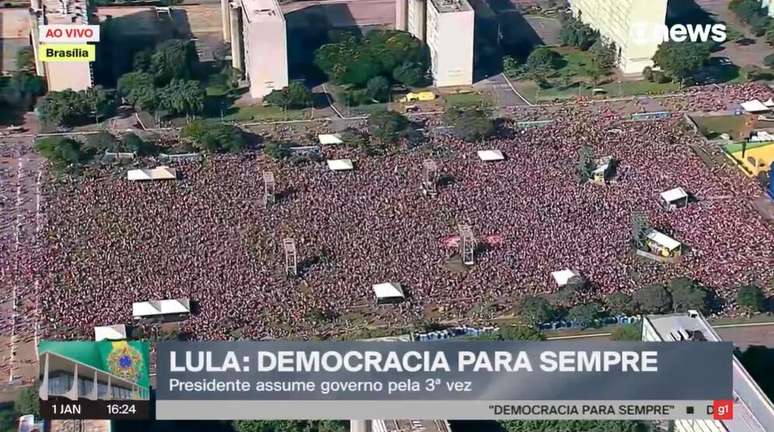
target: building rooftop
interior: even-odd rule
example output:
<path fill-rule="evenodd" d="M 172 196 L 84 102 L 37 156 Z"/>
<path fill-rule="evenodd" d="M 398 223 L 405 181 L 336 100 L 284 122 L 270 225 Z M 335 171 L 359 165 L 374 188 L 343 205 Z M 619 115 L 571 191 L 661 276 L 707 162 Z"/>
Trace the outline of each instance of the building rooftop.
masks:
<path fill-rule="evenodd" d="M 735 356 L 733 362 L 733 390 L 735 399 L 733 420 L 721 422 L 724 428 L 730 432 L 766 432 L 774 431 L 774 406 L 768 398 L 750 376 Z M 701 314 L 695 311 L 690 311 L 686 313 L 666 315 L 647 316 L 646 318 L 653 326 L 664 341 L 698 340 L 717 341 L 723 341 L 720 337 L 704 318 Z"/>
<path fill-rule="evenodd" d="M 284 20 L 284 16 L 281 8 L 276 0 L 241 0 L 242 7 L 249 22 L 254 23 L 269 21 Z"/>
<path fill-rule="evenodd" d="M 451 13 L 456 12 L 471 11 L 472 9 L 471 5 L 469 4 L 467 0 L 431 0 L 435 8 L 441 13 Z"/>
<path fill-rule="evenodd" d="M 39 10 L 43 9 L 45 12 L 46 25 L 76 24 L 81 25 L 88 24 L 88 4 L 86 0 L 32 0 L 31 4 L 32 10 Z"/>

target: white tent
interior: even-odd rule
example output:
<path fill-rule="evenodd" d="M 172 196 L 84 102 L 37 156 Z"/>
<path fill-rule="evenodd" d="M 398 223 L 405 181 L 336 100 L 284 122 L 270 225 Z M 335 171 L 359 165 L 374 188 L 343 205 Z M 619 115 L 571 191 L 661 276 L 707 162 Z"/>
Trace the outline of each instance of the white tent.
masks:
<path fill-rule="evenodd" d="M 646 238 L 653 242 L 657 245 L 671 252 L 677 249 L 681 246 L 681 243 L 674 239 L 660 232 L 653 229 L 650 229 L 646 234 Z"/>
<path fill-rule="evenodd" d="M 163 300 L 139 302 L 135 302 L 132 306 L 134 318 L 157 316 L 173 314 L 186 314 L 190 313 L 190 303 L 189 299 L 172 299 L 168 300 Z"/>
<path fill-rule="evenodd" d="M 330 170 L 335 171 L 347 171 L 353 169 L 353 162 L 349 159 L 337 159 L 335 160 L 327 160 L 327 163 Z"/>
<path fill-rule="evenodd" d="M 477 152 L 479 158 L 483 161 L 500 161 L 505 159 L 503 153 L 499 150 L 483 150 Z"/>
<path fill-rule="evenodd" d="M 671 203 L 682 200 L 686 200 L 688 197 L 687 193 L 682 187 L 678 187 L 661 193 L 660 194 L 661 199 L 667 203 Z"/>
<path fill-rule="evenodd" d="M 141 169 L 129 170 L 127 173 L 127 179 L 131 181 L 163 180 L 176 179 L 176 170 L 168 167 L 169 166 L 161 166 L 151 169 Z"/>
<path fill-rule="evenodd" d="M 318 137 L 319 143 L 322 145 L 334 145 L 343 143 L 339 134 L 319 134 Z"/>
<path fill-rule="evenodd" d="M 764 112 L 769 111 L 769 107 L 768 107 L 758 100 L 754 99 L 755 100 L 748 101 L 741 104 L 741 106 L 745 111 L 753 113 L 758 112 Z"/>
<path fill-rule="evenodd" d="M 118 324 L 116 325 L 102 326 L 98 326 L 94 328 L 95 336 L 95 341 L 108 340 L 123 340 L 127 338 L 126 326 L 122 324 Z"/>
<path fill-rule="evenodd" d="M 391 303 L 403 301 L 405 298 L 404 293 L 399 283 L 393 283 L 390 282 L 373 285 L 372 287 L 377 299 L 377 303 Z"/>
<path fill-rule="evenodd" d="M 563 270 L 557 271 L 550 273 L 559 287 L 565 286 L 571 278 L 576 277 L 580 277 L 579 273 L 569 269 L 565 269 Z"/>
<path fill-rule="evenodd" d="M 774 99 L 770 98 L 765 102 L 763 103 L 766 107 L 773 108 L 774 106 Z"/>

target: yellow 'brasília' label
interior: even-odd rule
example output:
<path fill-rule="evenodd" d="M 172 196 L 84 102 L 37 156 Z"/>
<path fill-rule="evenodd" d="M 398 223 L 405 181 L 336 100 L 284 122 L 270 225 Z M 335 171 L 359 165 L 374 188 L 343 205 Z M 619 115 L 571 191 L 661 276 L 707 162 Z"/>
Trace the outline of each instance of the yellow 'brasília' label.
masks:
<path fill-rule="evenodd" d="M 43 62 L 91 62 L 95 60 L 95 46 L 87 44 L 41 44 L 39 47 L 39 56 Z"/>

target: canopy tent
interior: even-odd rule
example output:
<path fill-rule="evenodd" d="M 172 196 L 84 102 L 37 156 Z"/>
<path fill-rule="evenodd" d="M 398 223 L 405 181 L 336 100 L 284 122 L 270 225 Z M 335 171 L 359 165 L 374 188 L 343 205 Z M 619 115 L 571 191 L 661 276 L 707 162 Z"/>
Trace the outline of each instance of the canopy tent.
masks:
<path fill-rule="evenodd" d="M 95 336 L 95 341 L 108 340 L 125 340 L 127 337 L 126 325 L 122 324 L 118 324 L 116 325 L 102 326 L 98 326 L 94 328 Z"/>
<path fill-rule="evenodd" d="M 151 169 L 141 169 L 129 170 L 127 173 L 127 179 L 131 181 L 163 180 L 176 179 L 176 170 L 168 167 L 169 166 L 161 166 Z"/>
<path fill-rule="evenodd" d="M 770 98 L 765 102 L 763 103 L 766 107 L 773 108 L 774 106 L 774 99 Z"/>
<path fill-rule="evenodd" d="M 318 137 L 319 143 L 322 145 L 334 145 L 343 143 L 339 134 L 319 134 Z"/>
<path fill-rule="evenodd" d="M 667 209 L 672 210 L 681 207 L 687 207 L 689 195 L 682 187 L 678 187 L 673 189 L 660 193 L 660 197 L 662 201 L 662 205 Z"/>
<path fill-rule="evenodd" d="M 374 285 L 372 287 L 377 299 L 377 304 L 388 303 L 396 303 L 405 300 L 405 296 L 400 284 L 398 283 L 387 282 Z"/>
<path fill-rule="evenodd" d="M 580 277 L 580 274 L 578 272 L 568 269 L 552 272 L 551 274 L 555 281 L 558 286 L 561 287 L 565 286 L 573 277 Z"/>
<path fill-rule="evenodd" d="M 765 104 L 756 99 L 741 103 L 741 106 L 745 111 L 753 113 L 758 112 L 765 112 L 771 110 Z"/>
<path fill-rule="evenodd" d="M 353 169 L 353 162 L 349 159 L 337 159 L 335 160 L 327 160 L 327 163 L 330 170 L 335 171 L 347 171 Z"/>
<path fill-rule="evenodd" d="M 503 153 L 499 150 L 483 150 L 477 152 L 479 158 L 483 161 L 500 161 L 505 159 Z"/>
<path fill-rule="evenodd" d="M 157 316 L 167 315 L 190 314 L 190 303 L 189 299 L 170 299 L 168 300 L 162 300 L 139 302 L 135 302 L 132 306 L 134 318 L 150 317 Z"/>
<path fill-rule="evenodd" d="M 674 239 L 660 232 L 653 229 L 651 229 L 646 233 L 645 237 L 659 247 L 671 252 L 677 250 L 681 247 L 681 243 Z"/>

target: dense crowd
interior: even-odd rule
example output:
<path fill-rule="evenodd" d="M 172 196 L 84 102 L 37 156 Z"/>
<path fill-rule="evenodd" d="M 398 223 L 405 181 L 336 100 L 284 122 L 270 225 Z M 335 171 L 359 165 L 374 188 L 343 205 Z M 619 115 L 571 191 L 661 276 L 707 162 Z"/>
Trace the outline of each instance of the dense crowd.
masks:
<path fill-rule="evenodd" d="M 616 105 L 594 104 L 589 106 L 534 109 L 522 120 L 554 119 L 550 124 L 525 129 L 506 122 L 495 137 L 479 143 L 465 143 L 442 131 L 428 132 L 425 145 L 368 157 L 344 146 L 324 148 L 324 158 L 352 157 L 356 168 L 350 172 L 331 172 L 324 161 L 300 165 L 275 162 L 254 153 L 212 157 L 202 162 L 175 163 L 179 180 L 163 182 L 130 182 L 119 172 L 101 168 L 78 178 L 49 175 L 44 186 L 43 211 L 47 218 L 37 247 L 20 257 L 18 270 L 25 281 L 39 280 L 42 334 L 49 336 L 91 336 L 93 326 L 131 321 L 131 302 L 173 298 L 191 298 L 196 310 L 182 325 L 182 331 L 199 339 L 311 336 L 365 321 L 397 326 L 432 317 L 469 319 L 486 304 L 505 310 L 526 294 L 551 294 L 557 289 L 550 272 L 569 268 L 580 272 L 592 285 L 585 298 L 604 299 L 608 294 L 682 276 L 694 278 L 715 291 L 731 309 L 736 288 L 744 283 L 767 281 L 773 277 L 774 233 L 752 209 L 750 202 L 760 194 L 760 187 L 728 166 L 708 164 L 692 148 L 705 146 L 678 116 L 662 121 L 628 122 Z M 631 250 L 632 214 L 643 212 L 654 226 L 686 244 L 691 252 L 678 264 L 664 265 L 633 257 Z M 579 184 L 577 169 L 580 146 L 593 147 L 596 158 L 609 155 L 621 162 L 609 185 Z M 769 99 L 758 87 L 748 86 L 743 90 L 706 90 L 693 98 L 699 110 L 754 97 Z M 471 268 L 461 266 L 454 243 L 458 224 L 470 224 L 481 245 Z M 659 192 L 680 186 L 698 198 L 689 207 L 668 213 L 658 203 Z M 372 285 L 384 282 L 401 283 L 408 299 L 400 305 L 376 305 Z M 423 159 L 435 158 L 441 177 L 435 198 L 422 194 Z M 281 240 L 294 237 L 298 249 L 299 277 L 287 278 Z M 272 171 L 277 181 L 278 203 L 264 207 L 262 171 Z M 483 163 L 475 154 L 480 149 L 501 149 L 506 161 Z M 274 127 L 270 132 L 290 141 L 309 133 Z M 424 126 L 430 131 L 438 122 L 430 119 Z"/>

